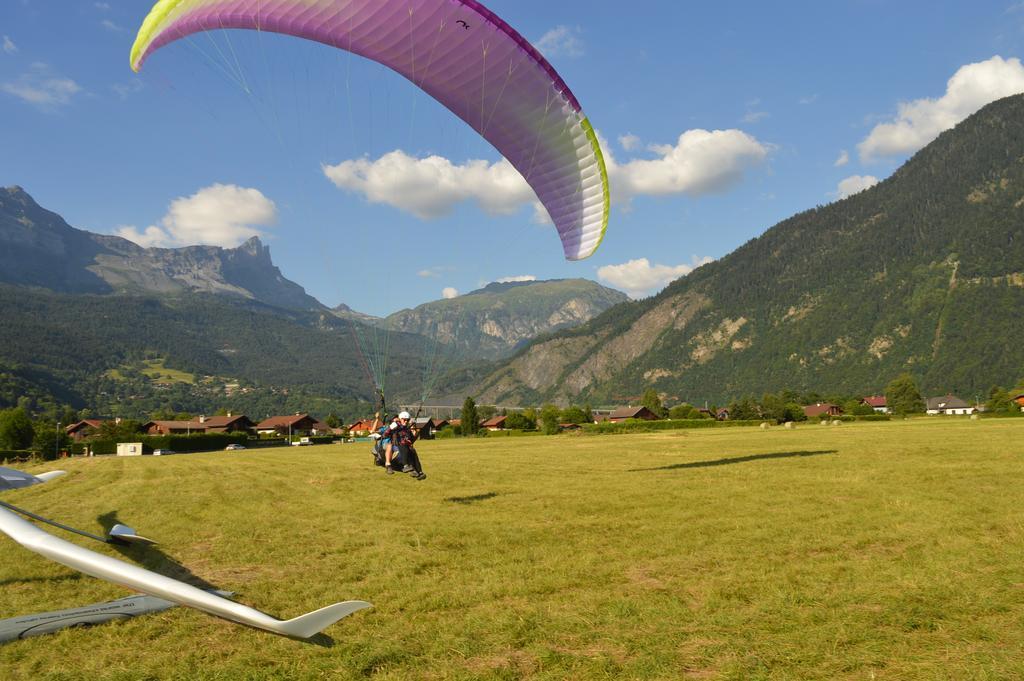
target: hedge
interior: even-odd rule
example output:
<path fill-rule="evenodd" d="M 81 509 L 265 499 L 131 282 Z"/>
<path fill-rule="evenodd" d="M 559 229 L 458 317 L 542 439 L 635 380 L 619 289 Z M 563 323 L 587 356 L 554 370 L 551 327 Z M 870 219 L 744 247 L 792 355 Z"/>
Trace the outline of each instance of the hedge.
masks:
<path fill-rule="evenodd" d="M 6 463 L 10 461 L 24 462 L 36 456 L 34 452 L 27 450 L 8 450 L 0 449 L 0 459 Z"/>
<path fill-rule="evenodd" d="M 824 415 L 819 418 L 825 421 L 838 420 L 844 422 L 871 421 L 888 421 L 892 420 L 890 414 L 879 414 L 866 415 L 848 415 L 830 416 Z"/>
<path fill-rule="evenodd" d="M 505 430 L 491 431 L 484 429 L 477 433 L 476 437 L 510 437 L 533 436 L 543 435 L 540 431 L 533 430 L 531 431 L 527 431 L 516 429 L 509 429 Z"/>
<path fill-rule="evenodd" d="M 187 453 L 222 450 L 229 444 L 238 444 L 245 445 L 249 442 L 247 435 L 243 433 L 214 433 L 210 434 L 146 436 L 142 434 L 136 438 L 122 440 L 126 442 L 141 442 L 146 451 L 151 451 L 155 449 L 165 449 L 180 453 Z M 93 454 L 98 455 L 116 454 L 118 441 L 112 440 L 95 440 L 73 446 L 72 451 L 79 448 L 89 447 Z"/>
<path fill-rule="evenodd" d="M 637 419 L 629 419 L 619 422 L 604 422 L 596 424 L 583 424 L 583 432 L 589 434 L 612 434 L 700 428 L 713 428 L 755 426 L 759 426 L 762 420 L 729 420 L 721 421 L 710 419 L 694 419 L 649 421 Z"/>

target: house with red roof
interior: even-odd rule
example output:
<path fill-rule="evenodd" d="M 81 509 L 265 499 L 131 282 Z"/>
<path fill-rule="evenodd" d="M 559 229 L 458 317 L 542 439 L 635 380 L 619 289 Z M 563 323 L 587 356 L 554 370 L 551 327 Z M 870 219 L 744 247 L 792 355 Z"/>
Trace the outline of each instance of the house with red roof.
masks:
<path fill-rule="evenodd" d="M 651 420 L 660 420 L 660 417 L 655 414 L 648 408 L 642 406 L 640 407 L 626 407 L 616 409 L 609 414 L 608 420 L 612 422 L 620 422 L 628 419 Z"/>
<path fill-rule="evenodd" d="M 481 428 L 491 431 L 499 431 L 505 429 L 505 423 L 507 419 L 507 416 L 495 416 L 480 423 Z"/>
<path fill-rule="evenodd" d="M 299 414 L 272 416 L 262 421 L 255 426 L 258 434 L 263 435 L 299 435 L 308 436 L 316 429 L 317 420 L 308 414 L 298 413 Z"/>
<path fill-rule="evenodd" d="M 889 413 L 889 409 L 887 405 L 887 400 L 885 396 L 874 395 L 862 398 L 861 403 L 871 407 L 875 412 L 884 414 Z"/>
<path fill-rule="evenodd" d="M 105 421 L 105 419 L 86 419 L 69 425 L 64 428 L 66 433 L 74 442 L 79 442 L 95 432 Z"/>
<path fill-rule="evenodd" d="M 188 435 L 208 432 L 205 426 L 197 420 L 187 421 L 159 420 L 154 420 L 143 424 L 142 428 L 144 433 L 148 435 Z"/>
<path fill-rule="evenodd" d="M 808 418 L 819 418 L 823 416 L 838 416 L 843 414 L 843 409 L 838 405 L 830 403 L 819 403 L 812 405 L 803 406 L 803 411 Z"/>
<path fill-rule="evenodd" d="M 213 433 L 242 432 L 251 432 L 255 425 L 248 417 L 242 414 L 233 414 L 229 412 L 225 415 L 221 416 L 199 416 L 197 420 L 199 424 L 203 426 L 206 432 Z"/>

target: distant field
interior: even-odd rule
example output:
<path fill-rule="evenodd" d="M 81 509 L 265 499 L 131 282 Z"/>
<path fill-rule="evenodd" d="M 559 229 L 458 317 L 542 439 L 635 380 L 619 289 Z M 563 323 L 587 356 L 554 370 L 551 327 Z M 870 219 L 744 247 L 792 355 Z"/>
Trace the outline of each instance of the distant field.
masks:
<path fill-rule="evenodd" d="M 164 365 L 165 359 L 157 359 L 153 360 L 143 360 L 139 369 L 140 372 L 155 382 L 172 383 L 181 383 L 194 384 L 196 380 L 195 375 L 187 372 L 169 368 Z M 118 369 L 112 369 L 106 372 L 108 376 L 116 380 L 124 380 L 126 376 Z"/>
<path fill-rule="evenodd" d="M 420 449 L 429 478 L 422 482 L 374 469 L 365 444 L 123 459 L 101 458 L 61 462 L 70 475 L 52 483 L 3 495 L 4 500 L 94 533 L 117 519 L 162 542 L 155 550 L 129 550 L 128 557 L 178 577 L 191 574 L 236 594 L 237 599 L 285 619 L 341 599 L 360 598 L 376 605 L 329 628 L 318 644 L 283 639 L 181 607 L 125 622 L 0 645 L 0 675 L 5 679 L 79 678 L 282 679 L 1015 679 L 1024 678 L 1024 420 L 917 420 L 908 422 L 683 431 L 636 435 L 503 438 L 423 443 Z M 0 536 L 0 618 L 124 597 L 125 590 L 51 564 Z"/>

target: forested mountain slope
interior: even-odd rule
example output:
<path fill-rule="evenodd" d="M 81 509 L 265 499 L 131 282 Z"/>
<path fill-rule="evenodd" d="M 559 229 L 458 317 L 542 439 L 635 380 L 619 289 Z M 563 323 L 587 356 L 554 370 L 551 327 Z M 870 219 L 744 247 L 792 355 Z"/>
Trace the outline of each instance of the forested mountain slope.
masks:
<path fill-rule="evenodd" d="M 579 325 L 617 304 L 628 300 L 625 294 L 584 279 L 513 282 L 496 282 L 462 296 L 426 303 L 415 308 L 399 311 L 387 317 L 382 323 L 388 328 L 420 334 L 456 348 L 463 357 L 493 359 L 509 355 L 521 344 L 543 334 Z"/>
<path fill-rule="evenodd" d="M 583 326 L 532 343 L 476 387 L 483 402 L 534 402 L 541 400 L 613 402 L 652 385 L 668 398 L 711 401 L 783 389 L 873 393 L 902 371 L 912 372 L 926 393 L 956 392 L 970 398 L 997 383 L 1013 382 L 1024 369 L 1024 147 L 1024 95 L 993 102 L 924 148 L 888 179 L 852 197 L 793 216 L 718 261 L 699 268 L 650 299 L 616 307 Z"/>

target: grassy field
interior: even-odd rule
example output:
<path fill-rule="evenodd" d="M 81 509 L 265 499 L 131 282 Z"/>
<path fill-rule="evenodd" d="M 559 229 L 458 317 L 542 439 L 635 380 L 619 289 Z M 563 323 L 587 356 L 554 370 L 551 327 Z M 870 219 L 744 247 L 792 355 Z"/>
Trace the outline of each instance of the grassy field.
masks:
<path fill-rule="evenodd" d="M 142 361 L 139 371 L 144 375 L 155 382 L 195 384 L 196 378 L 194 374 L 168 368 L 164 365 L 165 359 L 151 359 Z M 118 369 L 111 369 L 106 372 L 108 377 L 118 380 L 124 380 L 126 376 Z"/>
<path fill-rule="evenodd" d="M 160 458 L 99 458 L 60 462 L 71 474 L 52 483 L 6 494 L 3 499 L 88 531 L 100 531 L 117 519 L 162 542 L 157 548 L 125 550 L 128 558 L 157 570 L 235 591 L 239 600 L 282 618 L 355 597 L 376 605 L 339 622 L 313 643 L 291 640 L 232 624 L 186 608 L 0 646 L 0 677 L 18 678 L 324 679 L 1024 679 L 1024 420 L 918 420 L 908 422 L 687 431 L 601 437 L 569 436 L 423 443 L 420 450 L 429 478 L 422 482 L 374 469 L 366 444 L 216 453 Z M 0 536 L 0 618 L 69 607 L 125 596 L 124 590 L 45 561 Z"/>

